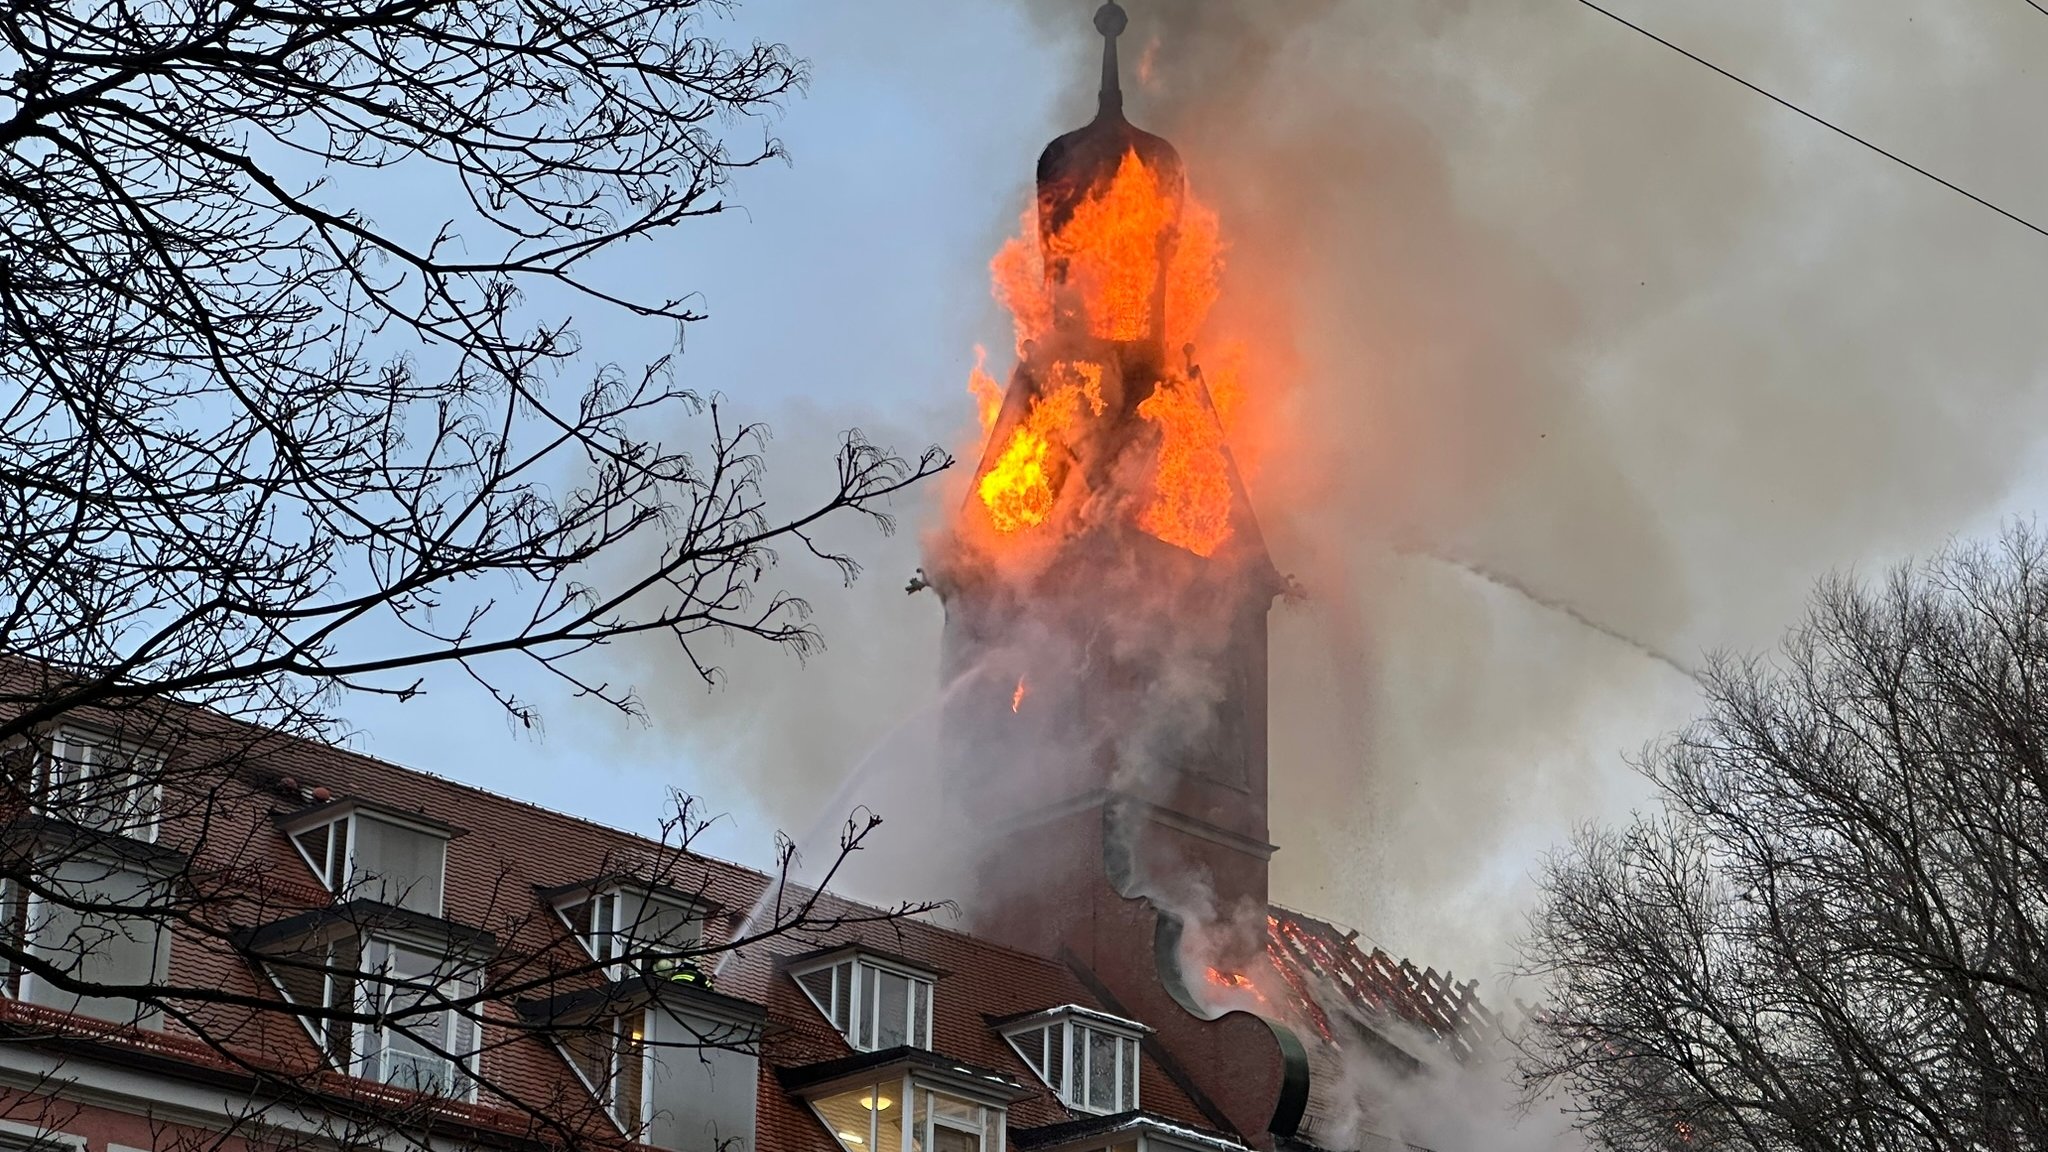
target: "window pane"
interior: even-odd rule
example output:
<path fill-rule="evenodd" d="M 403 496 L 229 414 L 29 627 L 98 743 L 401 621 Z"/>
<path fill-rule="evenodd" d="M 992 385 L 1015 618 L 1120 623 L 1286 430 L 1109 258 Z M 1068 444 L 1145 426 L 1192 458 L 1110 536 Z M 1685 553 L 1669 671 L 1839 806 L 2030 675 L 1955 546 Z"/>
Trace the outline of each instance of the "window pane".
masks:
<path fill-rule="evenodd" d="M 1116 1059 L 1118 1038 L 1111 1034 L 1083 1028 L 1088 1038 L 1088 1072 L 1086 1106 L 1093 1109 L 1111 1110 L 1115 1108 L 1117 1080 Z"/>
<path fill-rule="evenodd" d="M 1063 1079 L 1067 1062 L 1066 1025 L 1057 1023 L 1049 1028 L 1049 1057 L 1046 1072 L 1046 1077 L 1049 1084 L 1064 1097 L 1068 1094 Z"/>
<path fill-rule="evenodd" d="M 696 946 L 701 936 L 701 920 L 690 909 L 663 901 L 627 893 L 620 896 L 625 913 L 622 928 L 636 939 L 669 951 L 687 950 Z"/>
<path fill-rule="evenodd" d="M 339 892 L 346 882 L 347 855 L 349 848 L 351 821 L 345 817 L 331 824 L 333 830 L 324 880 L 331 891 Z"/>
<path fill-rule="evenodd" d="M 1070 1042 L 1068 1054 L 1069 1062 L 1068 1074 L 1072 1102 L 1079 1104 L 1085 1102 L 1087 1093 L 1086 1030 L 1069 1022 L 1066 1028 Z"/>
<path fill-rule="evenodd" d="M 146 840 L 154 840 L 158 792 L 153 759 L 129 752 L 105 740 L 66 732 L 55 743 L 48 806 L 51 816 L 87 827 Z"/>
<path fill-rule="evenodd" d="M 852 985 L 852 962 L 842 962 L 832 969 L 835 982 L 837 999 L 833 1011 L 833 1022 L 836 1029 L 843 1033 L 849 1032 L 851 1024 L 852 999 L 854 992 Z"/>
<path fill-rule="evenodd" d="M 1137 1107 L 1138 1096 L 1137 1080 L 1140 1052 L 1139 1042 L 1132 1040 L 1122 1040 L 1121 1044 L 1123 1056 L 1123 1090 L 1118 1102 L 1118 1110 L 1125 1110 Z"/>
<path fill-rule="evenodd" d="M 913 1043 L 929 1050 L 932 1046 L 932 999 L 933 989 L 930 983 L 920 981 L 915 983 L 917 998 L 917 1010 L 913 1030 Z"/>
<path fill-rule="evenodd" d="M 813 1000 L 820 1013 L 833 1021 L 835 1027 L 844 1030 L 839 1018 L 843 1015 L 843 1006 L 835 1011 L 833 988 L 836 969 L 828 968 L 801 975 L 797 978 L 800 985 Z"/>
<path fill-rule="evenodd" d="M 886 1049 L 906 1045 L 911 1041 L 908 1020 L 911 1001 L 911 980 L 896 973 L 870 969 L 870 974 L 878 979 L 877 1015 L 874 1048 Z"/>
<path fill-rule="evenodd" d="M 446 841 L 441 837 L 373 819 L 357 818 L 354 874 L 350 879 L 356 895 L 435 916 L 442 914 L 442 875 Z"/>
<path fill-rule="evenodd" d="M 324 883 L 329 875 L 327 866 L 329 841 L 334 825 L 328 824 L 300 833 L 295 839 L 311 866 Z"/>
<path fill-rule="evenodd" d="M 601 961 L 610 961 L 617 953 L 616 924 L 616 897 L 610 894 L 603 894 L 590 901 L 589 912 L 590 947 L 595 957 Z"/>
<path fill-rule="evenodd" d="M 932 1152 L 983 1152 L 984 1110 L 981 1106 L 937 1093 L 926 1094 L 931 1115 Z"/>
<path fill-rule="evenodd" d="M 102 911 L 108 909 L 152 904 L 164 895 L 160 884 L 145 875 L 128 872 L 115 865 L 81 858 L 58 862 L 37 878 L 56 898 L 32 897 L 27 920 L 28 948 L 33 955 L 75 979 L 92 984 L 126 985 L 162 983 L 167 970 L 170 940 L 160 919 Z M 161 1017 L 153 1011 L 146 1012 L 131 998 L 82 996 L 31 978 L 29 999 L 42 1004 L 117 1022 L 161 1027 Z"/>
<path fill-rule="evenodd" d="M 1047 1029 L 1042 1028 L 1013 1034 L 1011 1038 L 1014 1046 L 1031 1069 L 1043 1078 L 1046 1074 L 1046 1062 L 1045 1055 Z"/>
<path fill-rule="evenodd" d="M 896 1152 L 900 1149 L 905 1109 L 894 1097 L 896 1085 L 894 1081 L 887 1086 L 862 1088 L 812 1102 L 812 1106 L 828 1129 L 833 1132 L 844 1152 Z"/>
<path fill-rule="evenodd" d="M 381 980 L 372 981 L 370 994 L 373 1011 L 380 1003 L 394 1016 L 377 1041 L 382 1051 L 381 1065 L 372 1075 L 392 1085 L 424 1092 L 459 1097 L 465 1094 L 448 1053 L 465 1051 L 474 1046 L 474 1030 L 463 1027 L 445 1001 L 470 994 L 472 985 L 463 978 L 446 975 L 447 964 L 441 957 L 408 948 L 372 942 L 368 971 L 381 973 Z"/>

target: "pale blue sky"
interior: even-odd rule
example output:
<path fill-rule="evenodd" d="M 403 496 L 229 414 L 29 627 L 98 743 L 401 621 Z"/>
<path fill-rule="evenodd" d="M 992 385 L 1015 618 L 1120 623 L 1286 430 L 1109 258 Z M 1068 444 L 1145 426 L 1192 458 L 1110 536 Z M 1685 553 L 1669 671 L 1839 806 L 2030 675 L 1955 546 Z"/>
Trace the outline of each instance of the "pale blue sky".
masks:
<path fill-rule="evenodd" d="M 1037 150 L 1053 131 L 1056 101 L 1077 99 L 1049 80 L 1063 64 L 1008 5 L 781 0 L 740 6 L 732 23 L 735 34 L 785 41 L 812 62 L 812 85 L 772 127 L 793 160 L 743 174 L 727 197 L 739 208 L 620 252 L 606 274 L 650 297 L 695 291 L 712 319 L 690 329 L 678 372 L 685 386 L 728 394 L 741 415 L 771 420 L 806 401 L 884 410 L 959 403 L 973 343 L 1000 340 L 1005 329 L 986 292 L 986 259 L 1024 201 Z M 543 703 L 544 733 L 515 732 L 487 698 L 457 677 L 441 675 L 425 697 L 405 705 L 358 697 L 342 705 L 363 751 L 613 825 L 652 833 L 669 786 L 697 792 L 708 766 L 648 756 L 646 740 L 622 744 L 611 714 L 511 671 Z M 579 327 L 592 360 L 641 361 L 665 351 L 670 331 L 578 307 Z M 774 828 L 758 813 L 741 809 L 703 841 L 709 851 L 757 864 L 767 860 Z M 402 185 L 380 187 L 370 208 L 386 224 L 415 209 Z M 719 802 L 731 809 L 744 790 L 721 788 Z M 876 571 L 869 580 L 898 583 L 906 573 Z"/>

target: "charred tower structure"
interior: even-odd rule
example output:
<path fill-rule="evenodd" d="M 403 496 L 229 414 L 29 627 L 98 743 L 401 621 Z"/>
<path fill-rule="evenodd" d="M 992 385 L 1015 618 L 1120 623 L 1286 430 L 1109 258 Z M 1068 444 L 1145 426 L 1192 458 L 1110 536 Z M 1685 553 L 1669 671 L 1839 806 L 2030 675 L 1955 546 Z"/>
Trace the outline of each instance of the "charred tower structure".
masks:
<path fill-rule="evenodd" d="M 1191 994 L 1185 940 L 1201 933 L 1208 954 L 1236 968 L 1262 962 L 1267 925 L 1267 615 L 1283 585 L 1264 546 L 1192 345 L 1172 346 L 1169 274 L 1180 242 L 1186 175 L 1175 147 L 1126 119 L 1116 46 L 1128 17 L 1113 1 L 1094 17 L 1104 41 L 1101 98 L 1093 121 L 1052 141 L 1037 162 L 1037 240 L 1044 271 L 1045 325 L 1021 349 L 958 524 L 952 557 L 932 579 L 944 599 L 951 799 L 979 846 L 972 917 L 977 931 L 1034 952 L 1059 955 L 1147 1019 L 1185 1020 L 1175 1045 L 1203 1049 L 1230 1074 L 1202 1087 L 1239 1131 L 1289 1130 L 1291 1061 L 1274 1059 L 1274 1046 L 1298 1049 L 1289 1035 L 1242 1016 L 1206 1023 Z"/>

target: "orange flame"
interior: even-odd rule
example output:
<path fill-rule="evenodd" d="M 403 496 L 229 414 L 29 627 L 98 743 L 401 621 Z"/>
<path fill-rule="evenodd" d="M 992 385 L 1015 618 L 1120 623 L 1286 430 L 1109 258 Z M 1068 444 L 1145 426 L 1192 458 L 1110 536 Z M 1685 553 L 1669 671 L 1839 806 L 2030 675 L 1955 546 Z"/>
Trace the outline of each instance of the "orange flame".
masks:
<path fill-rule="evenodd" d="M 1206 976 L 1209 982 L 1216 987 L 1249 994 L 1260 1003 L 1267 1003 L 1267 998 L 1249 977 L 1240 973 L 1229 973 L 1212 966 L 1206 969 Z"/>
<path fill-rule="evenodd" d="M 1054 367 L 1051 391 L 1033 401 L 1028 418 L 1014 430 L 1004 451 L 978 484 L 978 493 L 998 532 L 1011 533 L 1043 523 L 1051 513 L 1056 493 L 1057 472 L 1064 467 L 1064 456 L 1054 456 L 1055 443 L 1068 439 L 1061 434 L 1079 421 L 1084 402 L 1098 416 L 1104 409 L 1101 365 L 1084 362 L 1062 362 Z"/>
<path fill-rule="evenodd" d="M 1035 210 L 1026 210 L 1020 222 L 1019 233 L 1007 240 L 990 263 L 994 297 L 1013 316 L 1017 355 L 1022 358 L 1027 342 L 1043 339 L 1052 329 L 1052 306 L 1045 284 L 1042 258 L 1036 239 Z"/>
<path fill-rule="evenodd" d="M 1000 411 L 1003 397 L 1000 385 L 986 370 L 987 353 L 985 347 L 978 344 L 974 347 L 975 363 L 970 373 L 969 392 L 975 398 L 982 432 L 986 436 L 993 428 Z"/>
<path fill-rule="evenodd" d="M 1139 416 L 1159 426 L 1161 434 L 1153 500 L 1140 515 L 1140 527 L 1159 539 L 1205 557 L 1212 555 L 1229 537 L 1232 493 L 1221 428 L 1190 382 L 1172 379 L 1163 382 L 1138 408 Z"/>
<path fill-rule="evenodd" d="M 1076 295 L 1092 336 L 1105 340 L 1132 341 L 1153 337 L 1151 305 L 1157 285 L 1162 241 L 1174 225 L 1179 205 L 1163 191 L 1157 177 L 1134 152 L 1127 152 L 1107 189 L 1079 203 L 1066 225 L 1045 240 L 1047 252 L 1056 266 L 1065 266 L 1064 288 Z"/>
<path fill-rule="evenodd" d="M 1171 360 L 1199 337 L 1220 293 L 1226 247 L 1218 214 L 1152 172 L 1134 151 L 1126 153 L 1111 180 L 1079 204 L 1059 231 L 1037 242 L 1033 213 L 1026 211 L 1022 229 L 990 261 L 994 295 L 1012 314 L 1019 356 L 1054 333 L 1057 310 L 1077 317 L 1093 338 L 1125 342 L 1159 336 Z M 1199 378 L 1160 381 L 1136 411 L 1158 433 L 1149 491 L 1137 490 L 1137 526 L 1158 538 L 1201 556 L 1214 555 L 1230 537 L 1235 496 L 1225 441 L 1242 406 L 1251 364 L 1241 343 L 1212 348 L 1212 367 Z M 1071 360 L 1058 365 L 1024 417 L 1012 424 L 976 490 L 998 532 L 1011 535 L 1049 519 L 1087 419 L 1076 400 L 1086 399 L 1094 416 L 1103 415 L 1102 364 Z M 970 383 L 986 435 L 998 435 L 1002 395 L 979 347 Z M 1153 331 L 1160 318 L 1151 313 L 1163 276 L 1163 331 Z M 1161 269 L 1162 244 L 1172 239 L 1172 257 Z M 1049 278 L 1047 263 L 1063 275 Z"/>
<path fill-rule="evenodd" d="M 1021 705 L 1027 695 L 1027 686 L 1025 678 L 1019 677 L 1012 699 L 1011 706 L 1012 714 L 1020 712 Z"/>

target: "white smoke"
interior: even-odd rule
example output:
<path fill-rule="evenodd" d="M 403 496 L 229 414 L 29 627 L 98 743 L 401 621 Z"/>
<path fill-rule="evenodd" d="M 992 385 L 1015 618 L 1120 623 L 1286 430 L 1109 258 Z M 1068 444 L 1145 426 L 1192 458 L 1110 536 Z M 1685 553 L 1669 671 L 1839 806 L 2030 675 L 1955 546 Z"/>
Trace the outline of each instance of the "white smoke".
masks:
<path fill-rule="evenodd" d="M 1575 822 L 1624 810 L 1640 797 L 1621 754 L 1684 719 L 1696 703 L 1691 684 L 1631 643 L 1689 665 L 1703 649 L 1768 644 L 1821 570 L 1928 547 L 2007 494 L 2037 438 L 2048 332 L 2033 313 L 2048 291 L 2048 244 L 1572 3 L 1532 0 L 1253 3 L 1249 0 L 1130 0 L 1133 48 L 1153 59 L 1153 82 L 1130 85 L 1132 119 L 1174 138 L 1234 243 L 1225 309 L 1286 337 L 1273 440 L 1251 487 L 1280 566 L 1303 579 L 1312 601 L 1274 613 L 1272 782 L 1275 897 L 1358 925 L 1402 955 L 1487 978 L 1509 957 L 1534 859 Z M 2048 186 L 2048 153 L 2026 147 L 2048 74 L 2025 69 L 2048 25 L 2021 5 L 1928 7 L 1899 0 L 1818 0 L 1792 8 L 1751 0 L 1708 6 L 1641 0 L 1628 15 L 2003 202 Z M 668 666 L 641 679 L 675 686 L 659 740 L 684 740 L 782 825 L 804 829 L 846 797 L 876 805 L 899 828 L 925 826 L 933 784 L 908 741 L 935 709 L 939 604 L 900 588 L 921 559 L 911 533 L 858 546 L 873 575 L 847 592 L 827 582 L 811 591 L 831 648 L 799 673 L 778 656 L 733 652 L 730 690 L 713 698 Z M 782 422 L 784 448 L 859 422 L 901 445 L 970 443 L 971 405 L 951 379 L 933 382 L 933 415 L 855 411 Z M 1057 129 L 1084 121 L 1093 102 L 1091 1 L 1028 7 L 1072 61 Z M 876 896 L 924 895 L 926 837 L 882 835 L 863 885 Z M 1023 205 L 1036 139 L 1015 139 L 1017 199 L 988 207 L 990 242 Z M 877 24 L 910 23 L 919 6 L 872 4 Z M 907 513 L 941 516 L 962 494 L 957 485 Z M 1457 567 L 1499 575 L 1563 613 Z M 958 259 L 977 270 L 994 246 L 977 240 Z M 1007 327 L 992 313 L 981 341 L 1000 347 Z M 932 334 L 959 343 L 963 376 L 975 334 Z"/>

